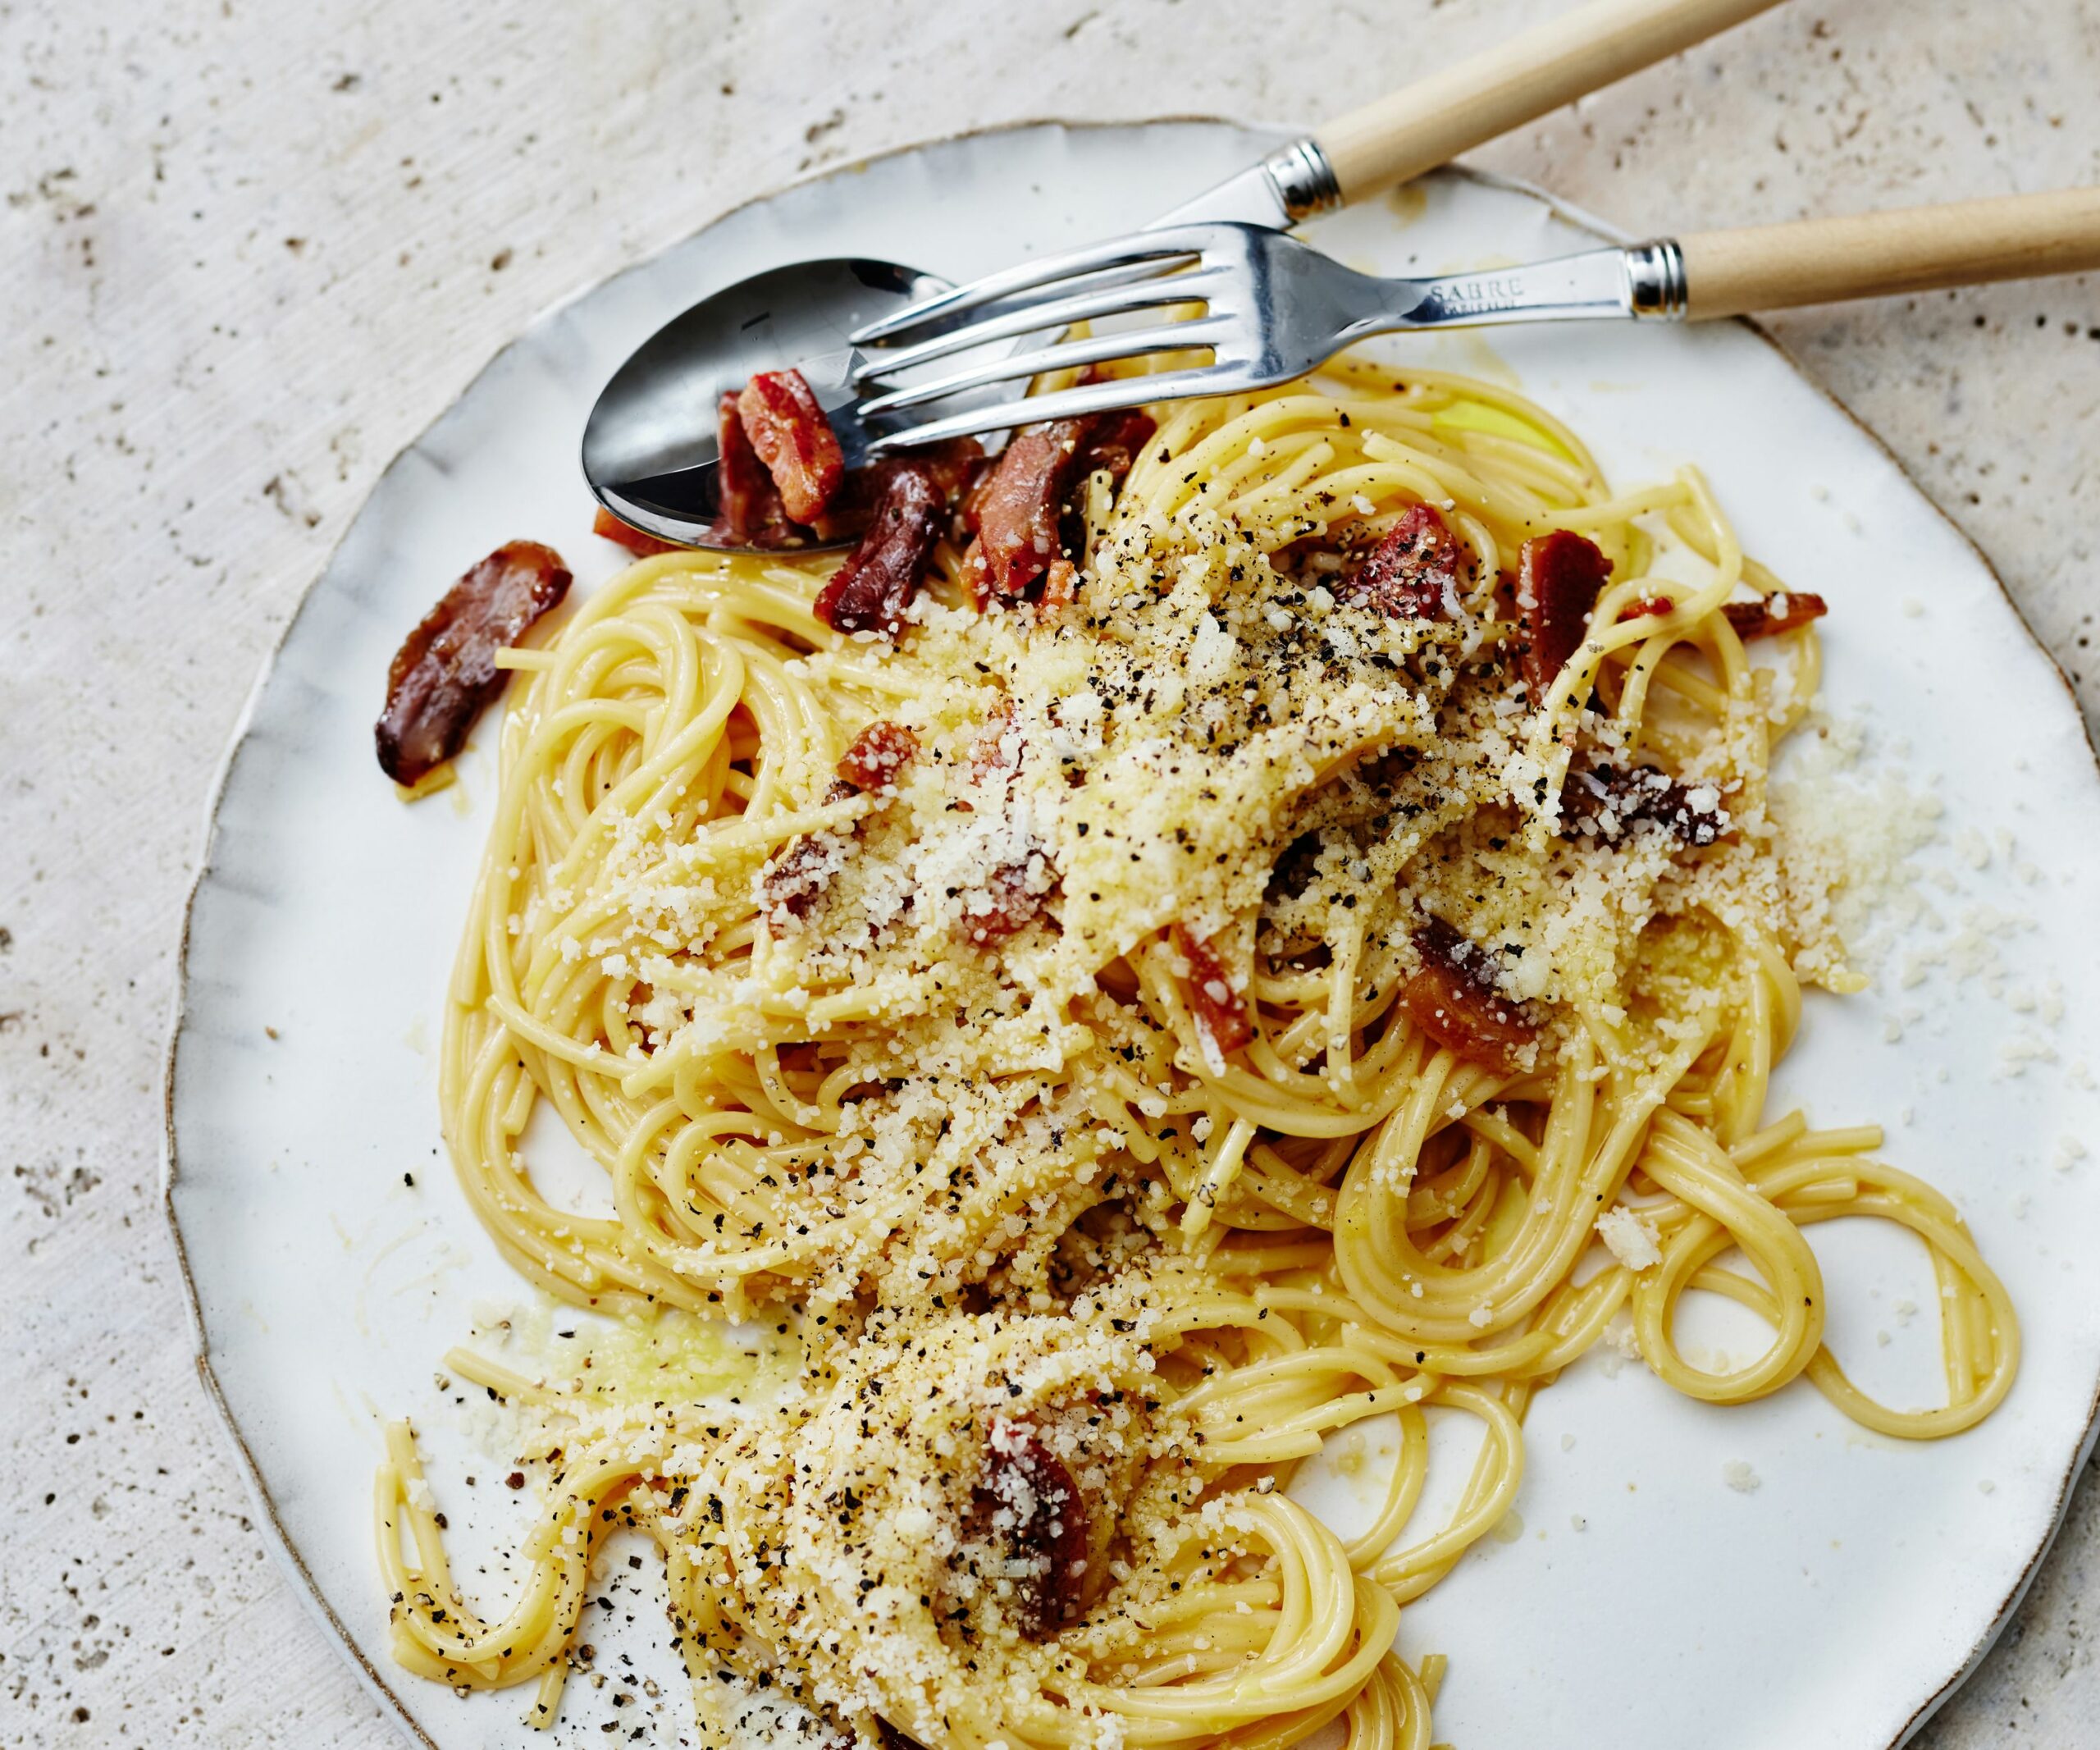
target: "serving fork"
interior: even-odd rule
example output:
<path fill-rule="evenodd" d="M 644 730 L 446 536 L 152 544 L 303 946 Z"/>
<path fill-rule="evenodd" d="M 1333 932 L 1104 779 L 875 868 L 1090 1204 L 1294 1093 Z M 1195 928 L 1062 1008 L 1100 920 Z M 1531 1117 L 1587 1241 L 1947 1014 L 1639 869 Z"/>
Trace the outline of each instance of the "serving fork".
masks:
<path fill-rule="evenodd" d="M 720 519 L 719 409 L 723 395 L 740 391 L 754 373 L 797 370 L 831 423 L 849 468 L 868 460 L 871 439 L 849 372 L 859 359 L 847 333 L 946 284 L 906 263 L 856 256 L 778 266 L 714 290 L 646 340 L 605 386 L 585 426 L 581 459 L 586 479 L 601 503 L 619 521 L 669 542 L 740 551 Z M 1281 229 L 1369 197 L 1592 91 L 1686 49 L 1778 4 L 1780 0 L 1588 0 L 1326 121 L 1166 212 L 1162 225 L 1230 220 Z"/>
<path fill-rule="evenodd" d="M 999 356 L 870 396 L 861 404 L 864 419 L 892 415 L 993 385 L 1151 355 L 1207 350 L 1211 360 L 975 404 L 890 432 L 871 445 L 878 451 L 1145 404 L 1271 388 L 1316 369 L 1350 344 L 1376 335 L 1491 324 L 1591 319 L 1691 320 L 2100 267 L 2100 189 L 2079 189 L 1664 238 L 1523 265 L 1420 278 L 1382 278 L 1354 271 L 1290 235 L 1230 222 L 1165 226 L 1024 263 L 926 298 L 851 336 L 866 353 L 853 375 L 863 390 L 979 348 L 1001 345 Z M 1083 323 L 1089 332 L 1020 345 L 1029 336 L 1055 336 Z"/>

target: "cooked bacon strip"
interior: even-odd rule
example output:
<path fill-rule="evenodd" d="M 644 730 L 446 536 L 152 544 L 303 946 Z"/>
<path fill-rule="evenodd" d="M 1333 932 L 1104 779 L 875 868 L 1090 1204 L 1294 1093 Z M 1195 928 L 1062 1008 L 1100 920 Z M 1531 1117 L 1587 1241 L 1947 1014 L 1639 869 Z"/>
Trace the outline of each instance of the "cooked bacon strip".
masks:
<path fill-rule="evenodd" d="M 731 545 L 771 547 L 785 545 L 793 538 L 778 488 L 752 444 L 743 420 L 738 393 L 724 393 L 718 406 L 717 514 L 712 530 L 718 538 Z"/>
<path fill-rule="evenodd" d="M 1569 531 L 1555 531 L 1526 541 L 1521 548 L 1517 599 L 1526 638 L 1522 669 L 1535 706 L 1583 641 L 1591 613 L 1611 568 L 1603 552 L 1588 539 Z"/>
<path fill-rule="evenodd" d="M 1618 619 L 1623 624 L 1639 618 L 1665 615 L 1674 610 L 1674 599 L 1668 595 L 1658 595 L 1635 599 L 1620 610 Z"/>
<path fill-rule="evenodd" d="M 863 792 L 893 790 L 897 774 L 918 753 L 918 738 L 909 728 L 890 720 L 880 720 L 869 724 L 858 734 L 838 765 L 838 774 L 841 780 Z"/>
<path fill-rule="evenodd" d="M 805 918 L 829 884 L 837 870 L 844 841 L 834 834 L 819 832 L 799 835 L 765 871 L 761 881 L 762 912 L 769 925 L 778 925 Z"/>
<path fill-rule="evenodd" d="M 945 514 L 983 462 L 982 450 L 974 439 L 966 438 L 879 462 L 850 476 L 833 511 L 833 520 L 849 527 L 866 506 L 868 519 L 856 549 L 819 595 L 813 610 L 825 623 L 843 632 L 875 631 L 895 638 L 905 623 L 905 611 L 923 582 L 928 561 L 943 530 Z"/>
<path fill-rule="evenodd" d="M 963 437 L 884 456 L 848 472 L 838 492 L 828 508 L 826 523 L 851 532 L 864 528 L 896 476 L 900 471 L 914 470 L 924 473 L 945 503 L 952 505 L 988 467 L 981 446 L 975 438 Z"/>
<path fill-rule="evenodd" d="M 1133 410 L 1053 422 L 1026 428 L 1016 435 L 966 505 L 966 520 L 978 535 L 968 562 L 979 602 L 1020 600 L 1060 555 L 1059 522 L 1065 497 L 1073 482 L 1103 468 L 1117 479 L 1125 473 L 1155 427 L 1148 415 Z"/>
<path fill-rule="evenodd" d="M 1047 615 L 1053 615 L 1069 605 L 1075 597 L 1079 576 L 1078 568 L 1061 553 L 1045 572 L 1040 601 L 1041 610 Z"/>
<path fill-rule="evenodd" d="M 797 835 L 763 870 L 760 884 L 760 912 L 769 925 L 777 926 L 805 917 L 840 870 L 851 836 L 826 829 Z M 854 786 L 841 778 L 830 784 L 823 801 L 833 804 L 857 793 Z"/>
<path fill-rule="evenodd" d="M 1645 764 L 1632 768 L 1603 764 L 1570 771 L 1561 795 L 1561 836 L 1570 838 L 1591 838 L 1614 845 L 1642 822 L 1657 824 L 1687 846 L 1702 847 L 1713 843 L 1729 829 L 1730 821 L 1712 785 L 1691 787 L 1671 779 L 1657 767 Z"/>
<path fill-rule="evenodd" d="M 478 714 L 501 692 L 508 674 L 495 666 L 495 651 L 514 644 L 542 615 L 562 601 L 573 578 L 559 555 L 545 545 L 515 541 L 500 546 L 461 576 L 404 642 L 390 665 L 386 706 L 376 725 L 377 756 L 381 767 L 395 782 L 409 787 L 458 753 Z"/>
<path fill-rule="evenodd" d="M 903 626 L 905 611 L 919 587 L 927 559 L 938 539 L 945 501 L 926 471 L 904 468 L 893 473 L 857 546 L 818 595 L 813 610 L 822 622 L 843 632 L 879 632 L 894 639 Z"/>
<path fill-rule="evenodd" d="M 980 787 L 996 781 L 1002 789 L 1009 786 L 1019 771 L 1025 747 L 1025 737 L 1013 733 L 1017 709 L 1012 698 L 1006 696 L 988 715 L 984 724 L 973 741 L 966 764 L 970 785 Z M 970 804 L 966 800 L 956 804 L 964 811 L 970 811 Z"/>
<path fill-rule="evenodd" d="M 959 930 L 968 939 L 981 946 L 1003 941 L 1043 913 L 1057 889 L 1057 876 L 1047 846 L 1029 838 L 1016 855 L 993 867 L 977 888 L 966 890 Z M 1002 810 L 1020 770 L 1025 750 L 1024 735 L 1016 728 L 1016 706 L 1011 697 L 1004 697 L 991 711 L 973 742 L 964 764 L 968 788 L 951 806 L 966 814 L 984 806 L 996 813 Z"/>
<path fill-rule="evenodd" d="M 1044 912 L 1058 888 L 1054 870 L 1049 863 L 1048 848 L 1031 841 L 1020 857 L 993 868 L 980 887 L 966 893 L 961 930 L 969 940 L 979 946 L 995 944 L 1018 933 Z M 1046 870 L 1052 877 L 1048 885 L 1039 889 L 1035 883 Z"/>
<path fill-rule="evenodd" d="M 972 1495 L 973 1528 L 980 1538 L 1009 1551 L 1008 1560 L 1024 1570 L 1013 1579 L 1013 1614 L 1023 1633 L 1038 1641 L 1049 1639 L 1081 1613 L 1089 1559 L 1089 1524 L 1086 1506 L 1068 1469 L 1029 1423 L 994 1415 L 988 1426 L 984 1470 Z"/>
<path fill-rule="evenodd" d="M 1198 1026 L 1221 1054 L 1229 1054 L 1250 1044 L 1254 1030 L 1244 998 L 1228 982 L 1224 966 L 1208 940 L 1196 938 L 1178 922 L 1173 928 L 1173 943 L 1189 963 L 1189 1000 Z"/>
<path fill-rule="evenodd" d="M 655 537 L 625 523 L 601 505 L 595 513 L 592 532 L 624 547 L 638 556 L 645 557 L 687 550 Z"/>
<path fill-rule="evenodd" d="M 1120 481 L 1129 471 L 1157 428 L 1155 420 L 1141 409 L 1131 408 L 1093 416 L 1075 456 L 1072 480 L 1084 480 L 1097 472 L 1106 470 L 1113 480 Z"/>
<path fill-rule="evenodd" d="M 1459 546 L 1441 515 L 1432 505 L 1416 505 L 1410 507 L 1360 567 L 1338 583 L 1333 593 L 1345 605 L 1371 607 L 1390 618 L 1445 619 L 1455 617 L 1461 605 L 1459 594 Z"/>
<path fill-rule="evenodd" d="M 1774 636 L 1798 628 L 1828 613 L 1825 599 L 1812 592 L 1782 591 L 1755 602 L 1724 604 L 1722 610 L 1739 637 L 1745 640 Z"/>
<path fill-rule="evenodd" d="M 952 504 L 970 488 L 987 463 L 982 446 L 975 437 L 965 436 L 910 450 L 902 455 L 888 456 L 872 465 L 869 473 L 879 478 L 885 469 L 911 468 L 924 472 L 947 504 Z"/>
<path fill-rule="evenodd" d="M 1422 964 L 1401 991 L 1400 1005 L 1413 1022 L 1440 1045 L 1468 1059 L 1505 1075 L 1514 1072 L 1516 1054 L 1536 1037 L 1536 1029 L 1519 1004 L 1503 994 L 1494 978 L 1488 953 L 1439 919 L 1433 918 L 1413 936 Z"/>
<path fill-rule="evenodd" d="M 805 525 L 815 520 L 838 491 L 844 476 L 843 458 L 838 438 L 808 383 L 797 370 L 761 373 L 751 378 L 738 398 L 738 412 L 752 447 L 770 472 L 788 517 Z"/>
<path fill-rule="evenodd" d="M 1025 428 L 1015 436 L 971 500 L 966 514 L 979 533 L 969 558 L 974 587 L 981 602 L 996 598 L 1018 599 L 1058 555 L 1057 525 L 1059 505 L 1088 422 L 1066 419 Z"/>

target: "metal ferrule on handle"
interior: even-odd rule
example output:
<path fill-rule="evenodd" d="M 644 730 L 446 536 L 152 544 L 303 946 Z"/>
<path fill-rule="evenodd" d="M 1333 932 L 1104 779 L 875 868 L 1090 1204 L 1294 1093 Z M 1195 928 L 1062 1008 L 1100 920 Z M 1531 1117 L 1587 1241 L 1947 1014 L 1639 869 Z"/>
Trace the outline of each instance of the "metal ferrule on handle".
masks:
<path fill-rule="evenodd" d="M 1308 136 L 1294 141 L 1263 160 L 1261 168 L 1275 189 L 1280 206 L 1293 224 L 1340 208 L 1344 200 L 1331 165 L 1317 140 Z"/>
<path fill-rule="evenodd" d="M 1687 318 L 1689 304 L 1688 286 L 1683 252 L 1675 239 L 1664 238 L 1631 245 L 1621 251 L 1626 273 L 1625 301 L 1628 313 L 1637 318 L 1681 321 Z"/>

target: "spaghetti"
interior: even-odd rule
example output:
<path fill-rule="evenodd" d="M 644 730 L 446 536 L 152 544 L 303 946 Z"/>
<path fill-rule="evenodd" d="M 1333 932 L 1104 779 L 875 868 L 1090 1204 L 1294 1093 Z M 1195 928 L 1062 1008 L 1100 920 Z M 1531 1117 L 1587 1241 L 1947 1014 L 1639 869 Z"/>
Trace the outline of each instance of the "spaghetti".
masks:
<path fill-rule="evenodd" d="M 452 987 L 441 1089 L 447 1137 L 468 1193 L 509 1259 L 549 1292 L 606 1312 L 789 1319 L 796 1355 L 769 1388 L 737 1394 L 527 1378 L 465 1351 L 448 1364 L 536 1417 L 550 1481 L 523 1593 L 500 1620 L 475 1617 L 454 1586 L 409 1434 L 395 1426 L 378 1483 L 380 1540 L 404 1663 L 456 1685 L 540 1684 L 534 1718 L 551 1720 L 596 1541 L 624 1523 L 660 1542 L 705 1725 L 724 1743 L 771 1729 L 832 1743 L 1287 1746 L 1339 1720 L 1353 1747 L 1426 1746 L 1438 1663 L 1412 1670 L 1391 1650 L 1397 1615 L 1505 1515 L 1520 1482 L 1526 1405 L 1624 1314 L 1646 1364 L 1677 1391 L 1733 1404 L 1806 1377 L 1853 1420 L 1907 1439 L 1957 1432 L 2001 1401 L 2018 1360 L 2012 1307 L 1944 1197 L 1872 1157 L 1881 1135 L 1766 1115 L 1769 1076 L 1797 1030 L 1802 981 L 1859 987 L 1766 791 L 1773 749 L 1810 711 L 1819 665 L 1809 610 L 1749 558 L 1697 473 L 1615 496 L 1576 436 L 1529 401 L 1483 383 L 1348 359 L 1277 393 L 1170 408 L 1119 485 L 1106 468 L 1075 482 L 1066 521 L 1074 563 L 1013 605 L 977 605 L 969 552 L 946 540 L 897 638 L 834 632 L 815 610 L 827 562 L 678 552 L 638 562 L 588 598 L 549 647 L 514 649 L 500 798 Z M 1894 1221 L 1924 1243 L 1940 1283 L 1947 1402 L 1897 1410 L 1862 1394 L 1824 1346 L 1824 1287 L 1804 1228 L 1843 1215 Z M 1282 1490 L 1329 1434 L 1391 1415 L 1399 1451 L 1371 1524 L 1344 1541 Z M 541 1195 L 519 1139 L 542 1101 L 605 1172 L 610 1213 L 582 1215 Z M 1694 1290 L 1737 1300 L 1772 1328 L 1763 1355 L 1715 1373 L 1678 1347 L 1675 1315 Z M 1433 1406 L 1477 1418 L 1485 1438 L 1449 1522 L 1417 1532 Z"/>

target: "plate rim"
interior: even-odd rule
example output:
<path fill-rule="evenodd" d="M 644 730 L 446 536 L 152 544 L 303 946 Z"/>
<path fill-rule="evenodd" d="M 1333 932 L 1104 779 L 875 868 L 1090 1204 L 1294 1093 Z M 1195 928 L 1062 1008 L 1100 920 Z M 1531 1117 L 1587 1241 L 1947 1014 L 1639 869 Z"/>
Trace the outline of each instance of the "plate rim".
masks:
<path fill-rule="evenodd" d="M 546 304 L 493 349 L 468 379 L 381 468 L 344 529 L 308 578 L 263 656 L 207 787 L 193 872 L 185 893 L 161 1066 L 162 1123 L 159 1209 L 174 1247 L 199 1377 L 235 1449 L 267 1546 L 295 1583 L 294 1590 L 395 1724 L 427 1750 L 441 1750 L 332 1606 L 281 1518 L 269 1487 L 213 1368 L 213 1349 L 176 1204 L 181 1171 L 176 1122 L 176 1069 L 190 1015 L 192 929 L 198 898 L 213 870 L 221 808 L 234 769 L 253 729 L 254 715 L 291 637 L 380 487 L 504 358 L 557 314 L 745 211 L 812 184 L 856 174 L 876 163 L 984 138 L 1048 129 L 1093 133 L 1180 126 L 1222 126 L 1281 141 L 1299 136 L 1302 129 L 1219 114 L 1183 113 L 1121 120 L 1031 117 L 920 138 L 789 178 L 721 208 L 693 229 Z M 2100 783 L 2100 745 L 2063 665 L 2034 628 L 1988 555 L 1868 423 L 1811 372 L 1793 350 L 1753 317 L 1728 319 L 1755 336 L 1875 450 L 1976 562 L 2066 694 Z M 1935 1690 L 1921 1701 L 1885 1748 L 1901 1750 L 1970 1677 L 2002 1637 L 2061 1533 L 2078 1480 L 2100 1442 L 2100 1373 L 2095 1373 L 2080 1441 L 2057 1486 L 2052 1518 L 1974 1644 Z M 1431 171 L 1522 194 L 1539 203 L 1564 222 L 1609 241 L 1624 242 L 1631 233 L 1528 180 L 1454 162 Z"/>

